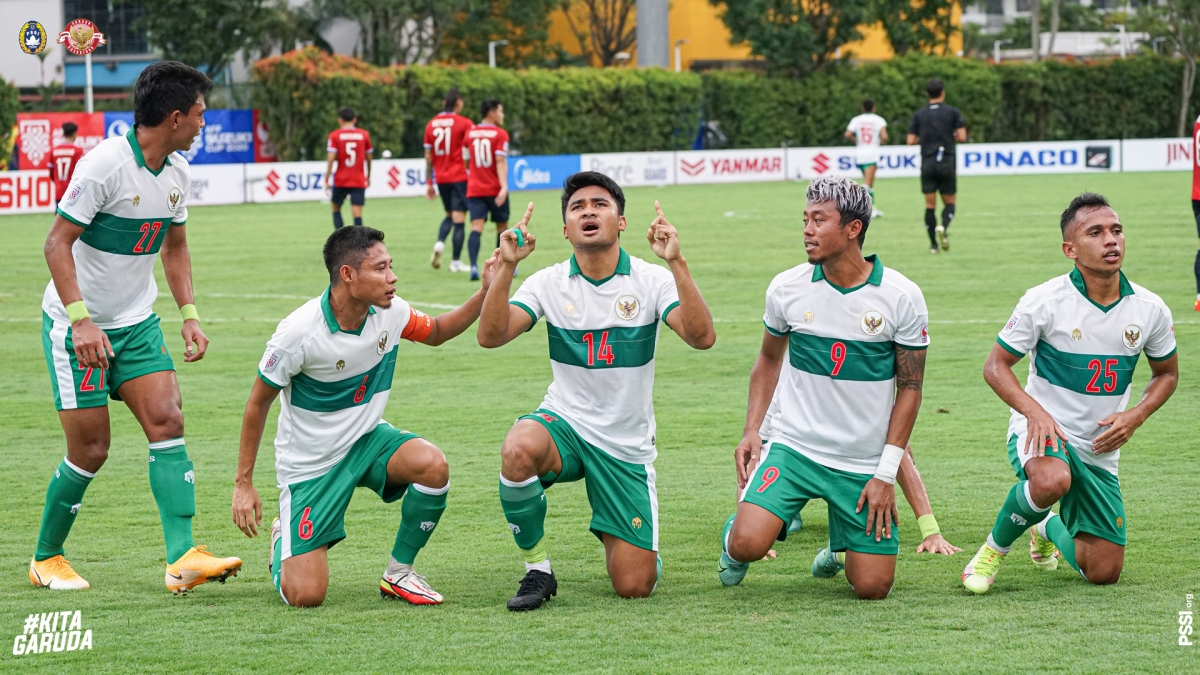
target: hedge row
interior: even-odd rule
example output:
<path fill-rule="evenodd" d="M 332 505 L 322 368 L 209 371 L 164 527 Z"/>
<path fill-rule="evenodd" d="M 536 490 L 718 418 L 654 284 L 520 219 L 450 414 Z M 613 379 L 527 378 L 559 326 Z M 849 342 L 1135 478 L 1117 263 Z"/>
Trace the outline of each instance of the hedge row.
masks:
<path fill-rule="evenodd" d="M 19 90 L 12 84 L 0 78 L 0 139 L 6 137 L 16 122 L 16 115 L 19 109 Z M 0 165 L 8 159 L 4 157 L 0 157 Z"/>
<path fill-rule="evenodd" d="M 376 147 L 404 157 L 421 157 L 424 123 L 440 110 L 443 92 L 456 85 L 469 104 L 463 113 L 478 120 L 477 104 L 486 97 L 503 101 L 514 149 L 527 154 L 543 154 L 684 149 L 690 146 L 701 118 L 717 122 L 730 147 L 812 146 L 842 143 L 846 122 L 857 113 L 863 98 L 872 98 L 892 128 L 892 143 L 902 142 L 912 112 L 925 103 L 923 84 L 933 76 L 947 82 L 948 102 L 961 108 L 973 142 L 1175 136 L 1183 62 L 1177 59 L 1147 56 L 1092 62 L 1050 62 L 994 65 L 975 60 L 914 54 L 878 63 L 830 68 L 799 81 L 744 71 L 716 71 L 701 75 L 653 69 L 565 69 L 516 71 L 475 67 L 424 66 L 381 68 L 309 48 L 258 62 L 254 69 L 256 107 L 262 109 L 284 159 L 322 157 L 325 136 L 336 124 L 336 109 L 346 104 L 357 108 L 363 125 L 373 133 Z M 1200 87 L 1190 109 L 1200 107 Z"/>

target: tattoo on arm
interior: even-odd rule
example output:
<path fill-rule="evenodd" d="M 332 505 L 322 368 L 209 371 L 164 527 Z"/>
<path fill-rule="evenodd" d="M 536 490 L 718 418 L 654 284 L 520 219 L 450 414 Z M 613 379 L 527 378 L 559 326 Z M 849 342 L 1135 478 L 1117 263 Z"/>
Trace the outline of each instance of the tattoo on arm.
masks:
<path fill-rule="evenodd" d="M 898 345 L 895 348 L 895 366 L 896 386 L 898 390 L 908 389 L 921 392 L 923 384 L 926 355 L 926 350 L 919 350 L 907 349 Z"/>

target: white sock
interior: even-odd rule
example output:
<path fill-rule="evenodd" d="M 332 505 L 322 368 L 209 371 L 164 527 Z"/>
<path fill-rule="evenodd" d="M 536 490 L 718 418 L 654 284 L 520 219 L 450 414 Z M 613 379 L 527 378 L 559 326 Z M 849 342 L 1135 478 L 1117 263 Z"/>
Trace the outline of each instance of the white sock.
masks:
<path fill-rule="evenodd" d="M 1055 517 L 1057 514 L 1050 512 L 1044 519 L 1035 526 L 1039 537 L 1045 540 L 1049 540 L 1047 529 L 1047 525 L 1051 518 Z"/>
<path fill-rule="evenodd" d="M 413 568 L 411 564 L 404 564 L 400 563 L 393 558 L 389 558 L 389 564 L 385 572 L 386 575 L 395 578 L 403 575 L 412 572 Z"/>
<path fill-rule="evenodd" d="M 552 571 L 549 558 L 548 557 L 544 560 L 537 563 L 525 563 L 526 570 L 527 574 L 530 571 L 537 570 L 551 575 Z"/>
<path fill-rule="evenodd" d="M 1011 549 L 1011 546 L 1007 547 L 1000 547 L 994 540 L 990 532 L 987 538 L 986 544 L 994 550 L 1004 555 L 1007 555 Z"/>

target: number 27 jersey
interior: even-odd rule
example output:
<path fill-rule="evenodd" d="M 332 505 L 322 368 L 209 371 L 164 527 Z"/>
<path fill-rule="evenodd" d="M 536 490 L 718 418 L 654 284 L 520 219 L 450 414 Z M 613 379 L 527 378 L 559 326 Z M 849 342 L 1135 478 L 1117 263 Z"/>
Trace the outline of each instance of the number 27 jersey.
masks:
<path fill-rule="evenodd" d="M 614 276 L 598 281 L 583 276 L 574 258 L 530 275 L 509 301 L 527 312 L 534 322 L 545 316 L 553 378 L 541 406 L 560 415 L 587 441 L 621 461 L 638 464 L 651 463 L 656 457 L 656 427 L 652 398 L 658 322 L 679 304 L 674 278 L 668 270 L 632 257 L 622 250 Z"/>

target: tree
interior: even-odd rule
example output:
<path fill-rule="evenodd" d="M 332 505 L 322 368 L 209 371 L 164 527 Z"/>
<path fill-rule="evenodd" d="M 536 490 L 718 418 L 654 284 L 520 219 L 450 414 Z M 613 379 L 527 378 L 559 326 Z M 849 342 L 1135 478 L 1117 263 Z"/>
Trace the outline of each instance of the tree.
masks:
<path fill-rule="evenodd" d="M 1181 137 L 1191 134 L 1186 133 L 1190 119 L 1189 104 L 1194 89 L 1197 66 L 1197 59 L 1200 55 L 1200 0 L 1161 0 L 1161 2 L 1148 2 L 1140 5 L 1133 26 L 1154 36 L 1165 37 L 1176 53 L 1183 58 L 1180 105 L 1176 136 Z"/>
<path fill-rule="evenodd" d="M 517 67 L 542 63 L 552 56 L 552 49 L 547 43 L 550 21 L 549 14 L 561 5 L 561 0 L 470 0 L 449 28 L 438 57 L 442 60 L 460 63 L 486 62 L 488 54 L 488 43 L 493 40 L 507 40 L 508 44 L 503 50 L 497 49 L 498 62 Z"/>
<path fill-rule="evenodd" d="M 749 43 L 753 54 L 762 57 L 771 69 L 799 76 L 818 70 L 837 58 L 841 47 L 862 37 L 858 27 L 871 21 L 871 0 L 708 0 L 715 6 L 725 6 L 720 15 L 736 43 Z"/>
<path fill-rule="evenodd" d="M 192 0 L 139 0 L 145 11 L 135 26 L 146 31 L 148 42 L 160 51 L 165 59 L 176 60 L 203 69 L 210 78 L 222 73 L 238 52 L 261 44 L 275 18 L 273 7 L 265 0 L 206 0 L 199 2 Z"/>
<path fill-rule="evenodd" d="M 559 5 L 568 23 L 569 28 L 579 43 L 582 53 L 587 56 L 589 62 L 596 62 L 605 67 L 612 65 L 616 54 L 631 51 L 636 39 L 636 28 L 633 17 L 636 0 L 559 0 Z M 576 8 L 586 15 L 587 30 L 580 30 L 577 23 Z"/>
<path fill-rule="evenodd" d="M 958 0 L 875 0 L 872 7 L 872 19 L 881 23 L 895 54 L 902 55 L 914 51 L 929 53 L 940 51 L 944 56 L 949 50 L 949 40 L 959 29 L 952 23 L 952 11 Z"/>

